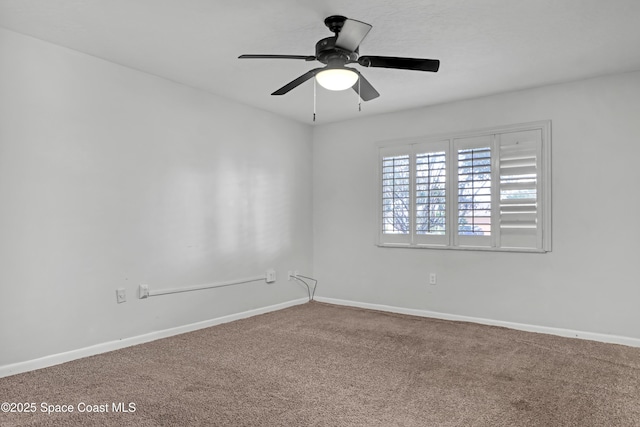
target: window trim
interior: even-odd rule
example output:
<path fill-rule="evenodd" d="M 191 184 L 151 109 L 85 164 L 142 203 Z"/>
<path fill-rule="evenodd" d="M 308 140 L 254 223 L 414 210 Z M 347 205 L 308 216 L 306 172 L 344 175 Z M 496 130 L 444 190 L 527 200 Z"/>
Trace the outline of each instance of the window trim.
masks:
<path fill-rule="evenodd" d="M 533 122 L 501 126 L 461 132 L 383 141 L 376 142 L 377 178 L 375 184 L 377 197 L 375 245 L 382 248 L 436 249 L 543 253 L 551 251 L 552 210 L 551 183 L 551 120 Z M 441 151 L 434 147 L 443 143 L 448 144 L 446 165 L 447 173 L 446 189 L 447 197 L 446 234 L 447 238 L 443 244 L 439 243 L 422 241 L 415 232 L 416 215 L 413 209 L 415 205 L 415 171 L 412 170 L 411 181 L 411 220 L 412 228 L 407 239 L 395 242 L 385 242 L 382 225 L 382 173 L 381 160 L 387 153 L 402 154 L 409 152 L 413 157 L 418 152 L 423 153 Z M 540 247 L 532 248 L 510 247 L 500 247 L 499 234 L 492 231 L 499 228 L 500 207 L 500 194 L 499 153 L 493 154 L 494 148 L 500 148 L 500 134 L 540 130 L 541 142 L 539 165 L 540 169 L 538 188 L 541 193 L 539 198 L 541 205 L 539 213 L 541 231 L 540 236 L 541 242 Z M 492 156 L 492 178 L 497 170 L 497 179 L 492 179 L 492 230 L 489 246 L 459 245 L 458 234 L 452 227 L 457 227 L 457 204 L 451 201 L 457 192 L 457 150 L 455 140 L 487 137 L 491 138 Z M 410 168 L 415 168 L 413 160 Z M 452 175 L 455 168 L 456 173 Z"/>

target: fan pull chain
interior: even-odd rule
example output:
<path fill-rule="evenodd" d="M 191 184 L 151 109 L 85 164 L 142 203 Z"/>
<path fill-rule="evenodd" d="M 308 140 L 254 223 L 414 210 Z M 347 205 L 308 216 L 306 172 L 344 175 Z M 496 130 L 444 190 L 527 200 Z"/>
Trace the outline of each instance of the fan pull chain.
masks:
<path fill-rule="evenodd" d="M 359 75 L 358 80 L 358 104 L 359 112 L 361 112 L 361 100 L 362 102 L 361 93 L 361 88 L 360 81 L 361 83 L 361 78 Z"/>
<path fill-rule="evenodd" d="M 316 97 L 316 85 L 317 83 L 315 77 L 314 78 L 314 95 L 313 100 L 314 98 L 313 105 L 313 122 L 317 121 L 316 120 L 316 106 L 317 102 Z"/>

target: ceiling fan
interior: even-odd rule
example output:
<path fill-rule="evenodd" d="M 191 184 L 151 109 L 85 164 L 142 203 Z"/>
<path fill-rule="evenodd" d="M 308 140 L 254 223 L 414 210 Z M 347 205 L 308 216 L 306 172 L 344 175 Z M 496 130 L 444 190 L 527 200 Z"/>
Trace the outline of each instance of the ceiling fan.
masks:
<path fill-rule="evenodd" d="M 298 59 L 308 61 L 318 60 L 326 66 L 311 70 L 275 91 L 271 95 L 283 95 L 310 79 L 314 77 L 319 84 L 329 90 L 345 90 L 353 87 L 363 101 L 368 101 L 380 95 L 359 71 L 345 65 L 356 63 L 362 66 L 437 72 L 439 68 L 440 60 L 428 59 L 381 56 L 359 56 L 359 46 L 371 29 L 372 25 L 338 15 L 326 17 L 324 23 L 335 35 L 320 40 L 316 43 L 315 54 L 310 56 L 298 55 L 244 54 L 238 59 Z"/>

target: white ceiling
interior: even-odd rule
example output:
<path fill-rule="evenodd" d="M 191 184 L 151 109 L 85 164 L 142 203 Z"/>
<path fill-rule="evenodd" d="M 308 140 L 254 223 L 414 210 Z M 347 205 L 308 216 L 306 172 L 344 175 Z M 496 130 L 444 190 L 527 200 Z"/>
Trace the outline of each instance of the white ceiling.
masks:
<path fill-rule="evenodd" d="M 139 70 L 233 99 L 307 123 L 311 122 L 313 107 L 313 82 L 309 81 L 283 97 L 269 94 L 320 63 L 291 60 L 238 60 L 237 56 L 244 53 L 268 53 L 313 55 L 315 42 L 331 34 L 322 22 L 327 15 L 339 14 L 372 24 L 373 28 L 361 46 L 360 55 L 408 56 L 441 59 L 439 73 L 383 69 L 360 69 L 381 94 L 380 98 L 364 103 L 359 113 L 354 91 L 329 92 L 319 88 L 317 100 L 318 124 L 366 115 L 399 110 L 606 74 L 640 70 L 640 0 L 234 0 L 0 0 L 0 26 Z"/>

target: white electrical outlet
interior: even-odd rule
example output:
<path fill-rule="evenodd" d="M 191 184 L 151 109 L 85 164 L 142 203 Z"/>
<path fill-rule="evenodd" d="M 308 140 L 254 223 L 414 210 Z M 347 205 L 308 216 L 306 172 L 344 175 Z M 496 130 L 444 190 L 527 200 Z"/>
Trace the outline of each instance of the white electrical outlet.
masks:
<path fill-rule="evenodd" d="M 430 273 L 429 278 L 429 284 L 432 285 L 436 285 L 437 283 L 437 278 L 436 273 Z"/>
<path fill-rule="evenodd" d="M 266 272 L 266 282 L 268 283 L 272 283 L 276 281 L 276 271 L 272 269 Z"/>
<path fill-rule="evenodd" d="M 149 286 L 145 284 L 141 284 L 140 286 L 139 284 L 139 298 L 141 299 L 148 298 L 149 296 Z"/>
<path fill-rule="evenodd" d="M 117 299 L 117 303 L 122 303 L 126 302 L 126 291 L 124 288 L 120 288 L 116 290 Z"/>

